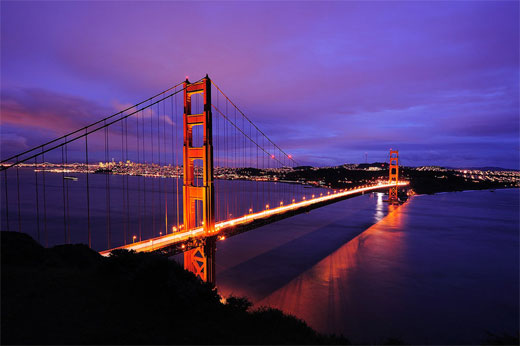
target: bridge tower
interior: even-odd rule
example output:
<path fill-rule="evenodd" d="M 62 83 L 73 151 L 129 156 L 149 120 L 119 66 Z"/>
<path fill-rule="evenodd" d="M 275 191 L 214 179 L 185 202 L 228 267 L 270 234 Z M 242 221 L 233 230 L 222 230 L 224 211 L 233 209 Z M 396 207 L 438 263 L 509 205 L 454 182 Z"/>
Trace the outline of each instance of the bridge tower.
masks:
<path fill-rule="evenodd" d="M 184 84 L 184 104 L 183 127 L 184 134 L 183 155 L 183 211 L 184 227 L 187 232 L 196 228 L 196 210 L 197 203 L 202 204 L 203 216 L 204 243 L 197 248 L 184 252 L 184 267 L 198 276 L 204 281 L 215 283 L 215 260 L 214 262 L 216 240 L 214 194 L 213 167 L 212 121 L 211 104 L 211 82 L 207 74 L 200 82 L 190 83 L 187 78 Z M 196 94 L 203 94 L 204 111 L 200 114 L 192 114 L 192 96 Z M 193 128 L 201 125 L 203 132 L 202 146 L 194 147 Z M 195 169 L 195 161 L 202 161 L 203 178 L 202 186 L 199 186 Z"/>
<path fill-rule="evenodd" d="M 394 186 L 390 187 L 389 194 L 389 199 L 388 201 L 392 203 L 397 203 L 398 201 L 398 197 L 397 193 L 398 189 L 398 150 L 394 150 L 390 149 L 390 153 L 389 174 L 389 183 L 391 184 L 395 182 Z"/>

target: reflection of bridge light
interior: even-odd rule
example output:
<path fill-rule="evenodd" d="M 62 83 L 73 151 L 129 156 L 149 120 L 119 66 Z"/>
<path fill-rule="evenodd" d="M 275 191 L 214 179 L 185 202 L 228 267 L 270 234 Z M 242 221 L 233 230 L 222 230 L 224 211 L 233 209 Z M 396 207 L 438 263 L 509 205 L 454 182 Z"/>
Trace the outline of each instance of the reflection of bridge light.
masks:
<path fill-rule="evenodd" d="M 383 209 L 383 193 L 377 193 L 376 212 L 375 217 L 375 221 L 378 222 L 382 220 L 384 216 Z"/>

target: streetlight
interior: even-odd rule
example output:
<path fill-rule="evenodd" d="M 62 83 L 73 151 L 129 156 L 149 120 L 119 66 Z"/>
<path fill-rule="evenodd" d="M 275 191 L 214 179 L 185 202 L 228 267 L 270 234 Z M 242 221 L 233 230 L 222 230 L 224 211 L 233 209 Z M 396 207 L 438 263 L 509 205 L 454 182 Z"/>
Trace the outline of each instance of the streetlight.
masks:
<path fill-rule="evenodd" d="M 136 238 L 135 234 L 132 239 L 133 239 L 133 243 L 135 243 Z"/>

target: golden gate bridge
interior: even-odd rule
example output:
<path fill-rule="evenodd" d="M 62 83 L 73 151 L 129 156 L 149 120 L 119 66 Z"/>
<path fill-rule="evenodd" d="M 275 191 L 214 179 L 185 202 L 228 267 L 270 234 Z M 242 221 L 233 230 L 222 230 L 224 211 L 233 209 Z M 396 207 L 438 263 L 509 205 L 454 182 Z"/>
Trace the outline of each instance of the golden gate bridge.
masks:
<path fill-rule="evenodd" d="M 347 189 L 310 188 L 298 181 L 291 181 L 291 172 L 298 168 L 297 162 L 276 144 L 249 119 L 207 75 L 193 84 L 186 80 L 133 106 L 67 134 L 1 161 L 2 185 L 1 229 L 28 233 L 45 246 L 76 243 L 83 243 L 105 255 L 120 249 L 140 251 L 158 251 L 168 255 L 184 253 L 184 266 L 205 281 L 215 282 L 215 242 L 257 227 L 347 198 L 378 190 L 389 189 L 389 202 L 397 202 L 397 188 L 408 184 L 398 180 L 398 151 L 390 150 L 389 180 Z"/>

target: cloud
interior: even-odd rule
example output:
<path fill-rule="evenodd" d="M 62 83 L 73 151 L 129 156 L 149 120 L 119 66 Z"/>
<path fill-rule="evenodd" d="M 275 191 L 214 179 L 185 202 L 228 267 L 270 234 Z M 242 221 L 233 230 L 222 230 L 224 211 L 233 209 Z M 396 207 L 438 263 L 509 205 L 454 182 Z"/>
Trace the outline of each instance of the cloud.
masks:
<path fill-rule="evenodd" d="M 12 90 L 2 97 L 2 108 L 10 125 L 58 134 L 81 126 L 77 119 L 93 120 L 146 98 L 182 80 L 188 74 L 193 81 L 207 73 L 255 123 L 283 148 L 309 163 L 334 164 L 363 159 L 365 151 L 385 151 L 390 147 L 439 148 L 414 157 L 419 164 L 438 158 L 468 160 L 474 143 L 487 143 L 473 165 L 499 160 L 505 165 L 518 165 L 518 156 L 508 149 L 505 142 L 517 149 L 518 123 L 519 63 L 518 2 L 439 2 L 361 3 L 354 2 L 306 3 L 210 3 L 156 2 L 144 5 L 140 3 L 39 3 L 30 5 L 8 2 L 2 4 L 2 85 Z M 89 118 L 90 110 L 102 113 Z"/>

